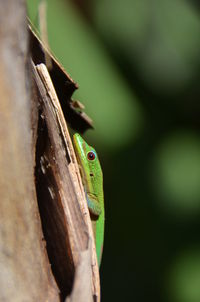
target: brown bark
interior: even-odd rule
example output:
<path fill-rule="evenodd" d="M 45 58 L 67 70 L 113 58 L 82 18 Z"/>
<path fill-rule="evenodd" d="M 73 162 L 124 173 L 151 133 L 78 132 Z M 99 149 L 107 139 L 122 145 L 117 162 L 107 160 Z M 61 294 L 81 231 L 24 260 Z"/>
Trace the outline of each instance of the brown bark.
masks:
<path fill-rule="evenodd" d="M 38 88 L 41 101 L 43 124 L 39 138 L 38 146 L 39 150 L 38 158 L 39 158 L 37 178 L 38 186 L 38 199 L 45 237 L 47 241 L 48 252 L 56 280 L 61 290 L 61 294 L 63 298 L 70 293 L 73 286 L 74 290 L 70 301 L 92 301 L 92 295 L 96 302 L 100 300 L 99 275 L 94 240 L 89 213 L 77 163 L 71 140 L 61 108 L 49 74 L 45 65 L 41 64 L 34 67 L 35 73 L 35 77 Z M 88 300 L 82 300 L 86 295 Z M 75 281 L 73 285 L 74 277 L 75 274 Z"/>
<path fill-rule="evenodd" d="M 36 110 L 31 102 L 31 80 L 28 61 L 28 42 L 25 5 L 24 1 L 10 0 L 6 1 L 2 0 L 0 2 L 0 285 L 1 289 L 0 294 L 0 301 L 59 301 L 58 290 L 51 271 L 42 237 L 41 227 L 37 204 L 34 177 L 34 138 L 36 137 L 33 132 L 37 129 L 31 124 L 31 121 L 37 121 L 35 114 Z"/>
<path fill-rule="evenodd" d="M 67 295 L 71 294 L 67 301 L 100 301 L 99 275 L 91 223 L 79 172 L 71 141 L 64 117 L 52 83 L 47 87 L 40 71 L 41 65 L 36 67 L 29 55 L 27 22 L 26 18 L 25 1 L 19 0 L 0 0 L 0 289 L 0 301 L 57 301 L 64 300 Z M 53 58 L 53 69 L 51 75 L 58 94 L 63 97 L 67 96 L 68 103 L 65 116 L 75 128 L 82 130 L 91 127 L 89 118 L 80 111 L 76 111 L 71 102 L 71 96 L 75 86 L 73 81 L 64 72 Z M 42 63 L 37 54 L 31 47 L 32 56 L 35 62 Z"/>

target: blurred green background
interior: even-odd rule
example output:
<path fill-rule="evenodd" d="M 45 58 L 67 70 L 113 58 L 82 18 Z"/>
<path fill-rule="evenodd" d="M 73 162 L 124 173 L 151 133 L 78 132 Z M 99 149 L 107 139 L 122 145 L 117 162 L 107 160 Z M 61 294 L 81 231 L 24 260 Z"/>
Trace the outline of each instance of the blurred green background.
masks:
<path fill-rule="evenodd" d="M 200 302 L 200 84 L 200 5 L 198 1 L 180 0 L 69 0 L 47 0 L 48 32 L 50 45 L 53 52 L 72 77 L 79 84 L 80 88 L 73 97 L 80 100 L 86 107 L 86 112 L 94 121 L 95 130 L 88 131 L 85 136 L 88 142 L 97 148 L 104 174 L 105 203 L 106 213 L 105 245 L 101 269 L 102 301 Z M 37 25 L 37 12 L 39 0 L 28 0 L 28 11 L 33 22 Z"/>

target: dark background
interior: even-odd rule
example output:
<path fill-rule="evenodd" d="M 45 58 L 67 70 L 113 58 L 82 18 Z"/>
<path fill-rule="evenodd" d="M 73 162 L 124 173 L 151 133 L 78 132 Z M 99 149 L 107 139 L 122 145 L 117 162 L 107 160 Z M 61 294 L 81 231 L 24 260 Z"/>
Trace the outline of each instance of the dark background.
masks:
<path fill-rule="evenodd" d="M 49 0 L 47 9 L 49 42 L 53 52 L 80 87 L 74 97 L 80 100 L 86 107 L 86 112 L 94 121 L 95 130 L 86 134 L 87 141 L 97 149 L 101 161 L 104 174 L 105 204 L 106 213 L 105 246 L 101 267 L 102 301 L 200 302 L 200 124 L 200 7 L 198 1 L 176 0 L 70 0 Z M 37 8 L 39 1 L 28 0 L 28 9 L 33 22 L 37 24 Z"/>

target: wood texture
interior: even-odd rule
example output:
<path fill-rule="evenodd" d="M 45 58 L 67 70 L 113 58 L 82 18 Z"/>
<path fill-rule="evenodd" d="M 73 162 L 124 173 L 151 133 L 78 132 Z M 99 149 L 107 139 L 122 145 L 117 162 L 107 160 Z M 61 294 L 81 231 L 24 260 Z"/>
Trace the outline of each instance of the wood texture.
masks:
<path fill-rule="evenodd" d="M 38 184 L 38 200 L 40 207 L 40 212 L 43 219 L 43 227 L 48 246 L 48 251 L 52 265 L 53 270 L 62 293 L 64 293 L 64 297 L 69 294 L 73 284 L 72 283 L 75 273 L 75 278 L 74 287 L 76 294 L 73 298 L 80 294 L 79 299 L 70 301 L 81 301 L 82 297 L 88 296 L 87 301 L 93 300 L 94 295 L 95 301 L 99 301 L 100 295 L 99 274 L 94 240 L 88 208 L 76 159 L 71 140 L 61 108 L 49 74 L 45 65 L 41 64 L 36 66 L 35 76 L 41 98 L 42 117 L 45 123 L 40 141 L 43 141 L 43 149 L 39 151 L 40 168 L 37 175 Z M 90 280 L 85 286 L 86 279 Z M 88 255 L 88 259 L 83 255 Z M 82 285 L 81 289 L 78 285 Z M 47 138 L 44 143 L 45 137 Z"/>
<path fill-rule="evenodd" d="M 33 25 L 29 25 L 30 42 L 30 46 L 31 54 L 33 61 L 36 65 L 43 63 L 46 64 L 46 57 L 51 58 L 52 64 L 51 63 L 52 68 L 49 71 L 52 81 L 61 105 L 64 116 L 67 121 L 74 130 L 82 133 L 88 129 L 93 128 L 93 124 L 92 120 L 83 110 L 80 105 L 77 109 L 77 105 L 79 102 L 72 100 L 72 95 L 77 88 L 78 90 L 78 85 L 73 80 L 70 76 L 59 63 L 58 61 L 50 51 L 38 37 L 39 33 L 38 32 L 36 36 L 36 28 L 32 29 Z"/>
<path fill-rule="evenodd" d="M 78 113 L 76 106 L 80 108 L 80 104 L 76 103 L 74 108 L 68 104 L 67 115 L 64 116 L 50 77 L 45 65 L 41 64 L 36 67 L 32 60 L 29 51 L 35 54 L 34 60 L 38 60 L 35 52 L 28 44 L 29 40 L 25 6 L 25 1 L 19 0 L 0 0 L 0 166 L 0 301 L 54 301 L 68 301 L 72 302 L 93 301 L 100 301 L 100 292 L 99 275 L 95 247 L 90 218 L 79 171 L 65 119 L 72 114 L 72 124 L 83 130 L 91 126 L 88 118 L 82 111 Z M 72 91 L 76 88 L 74 83 L 60 68 L 54 59 L 51 75 L 57 85 L 57 90 L 64 85 L 67 99 L 71 100 Z M 68 81 L 66 86 L 66 76 Z"/>
<path fill-rule="evenodd" d="M 59 301 L 59 291 L 53 277 L 49 263 L 43 238 L 38 210 L 35 187 L 34 170 L 35 163 L 34 154 L 34 141 L 36 140 L 37 104 L 31 102 L 31 93 L 32 89 L 30 69 L 29 67 L 28 38 L 26 20 L 25 2 L 18 0 L 0 0 L 0 7 L 0 122 L 0 288 L 0 301 Z"/>

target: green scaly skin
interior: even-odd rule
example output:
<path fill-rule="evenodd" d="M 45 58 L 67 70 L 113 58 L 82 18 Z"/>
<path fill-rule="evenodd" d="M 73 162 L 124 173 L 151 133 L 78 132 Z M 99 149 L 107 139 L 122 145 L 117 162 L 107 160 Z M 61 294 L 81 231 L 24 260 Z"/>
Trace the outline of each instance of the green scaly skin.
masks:
<path fill-rule="evenodd" d="M 103 176 L 99 160 L 96 152 L 93 147 L 89 146 L 80 135 L 77 133 L 73 135 L 73 140 L 76 154 L 80 169 L 82 179 L 86 194 L 86 196 L 92 222 L 93 229 L 96 245 L 96 250 L 99 267 L 100 266 L 103 248 L 104 234 L 104 205 L 103 182 Z"/>

